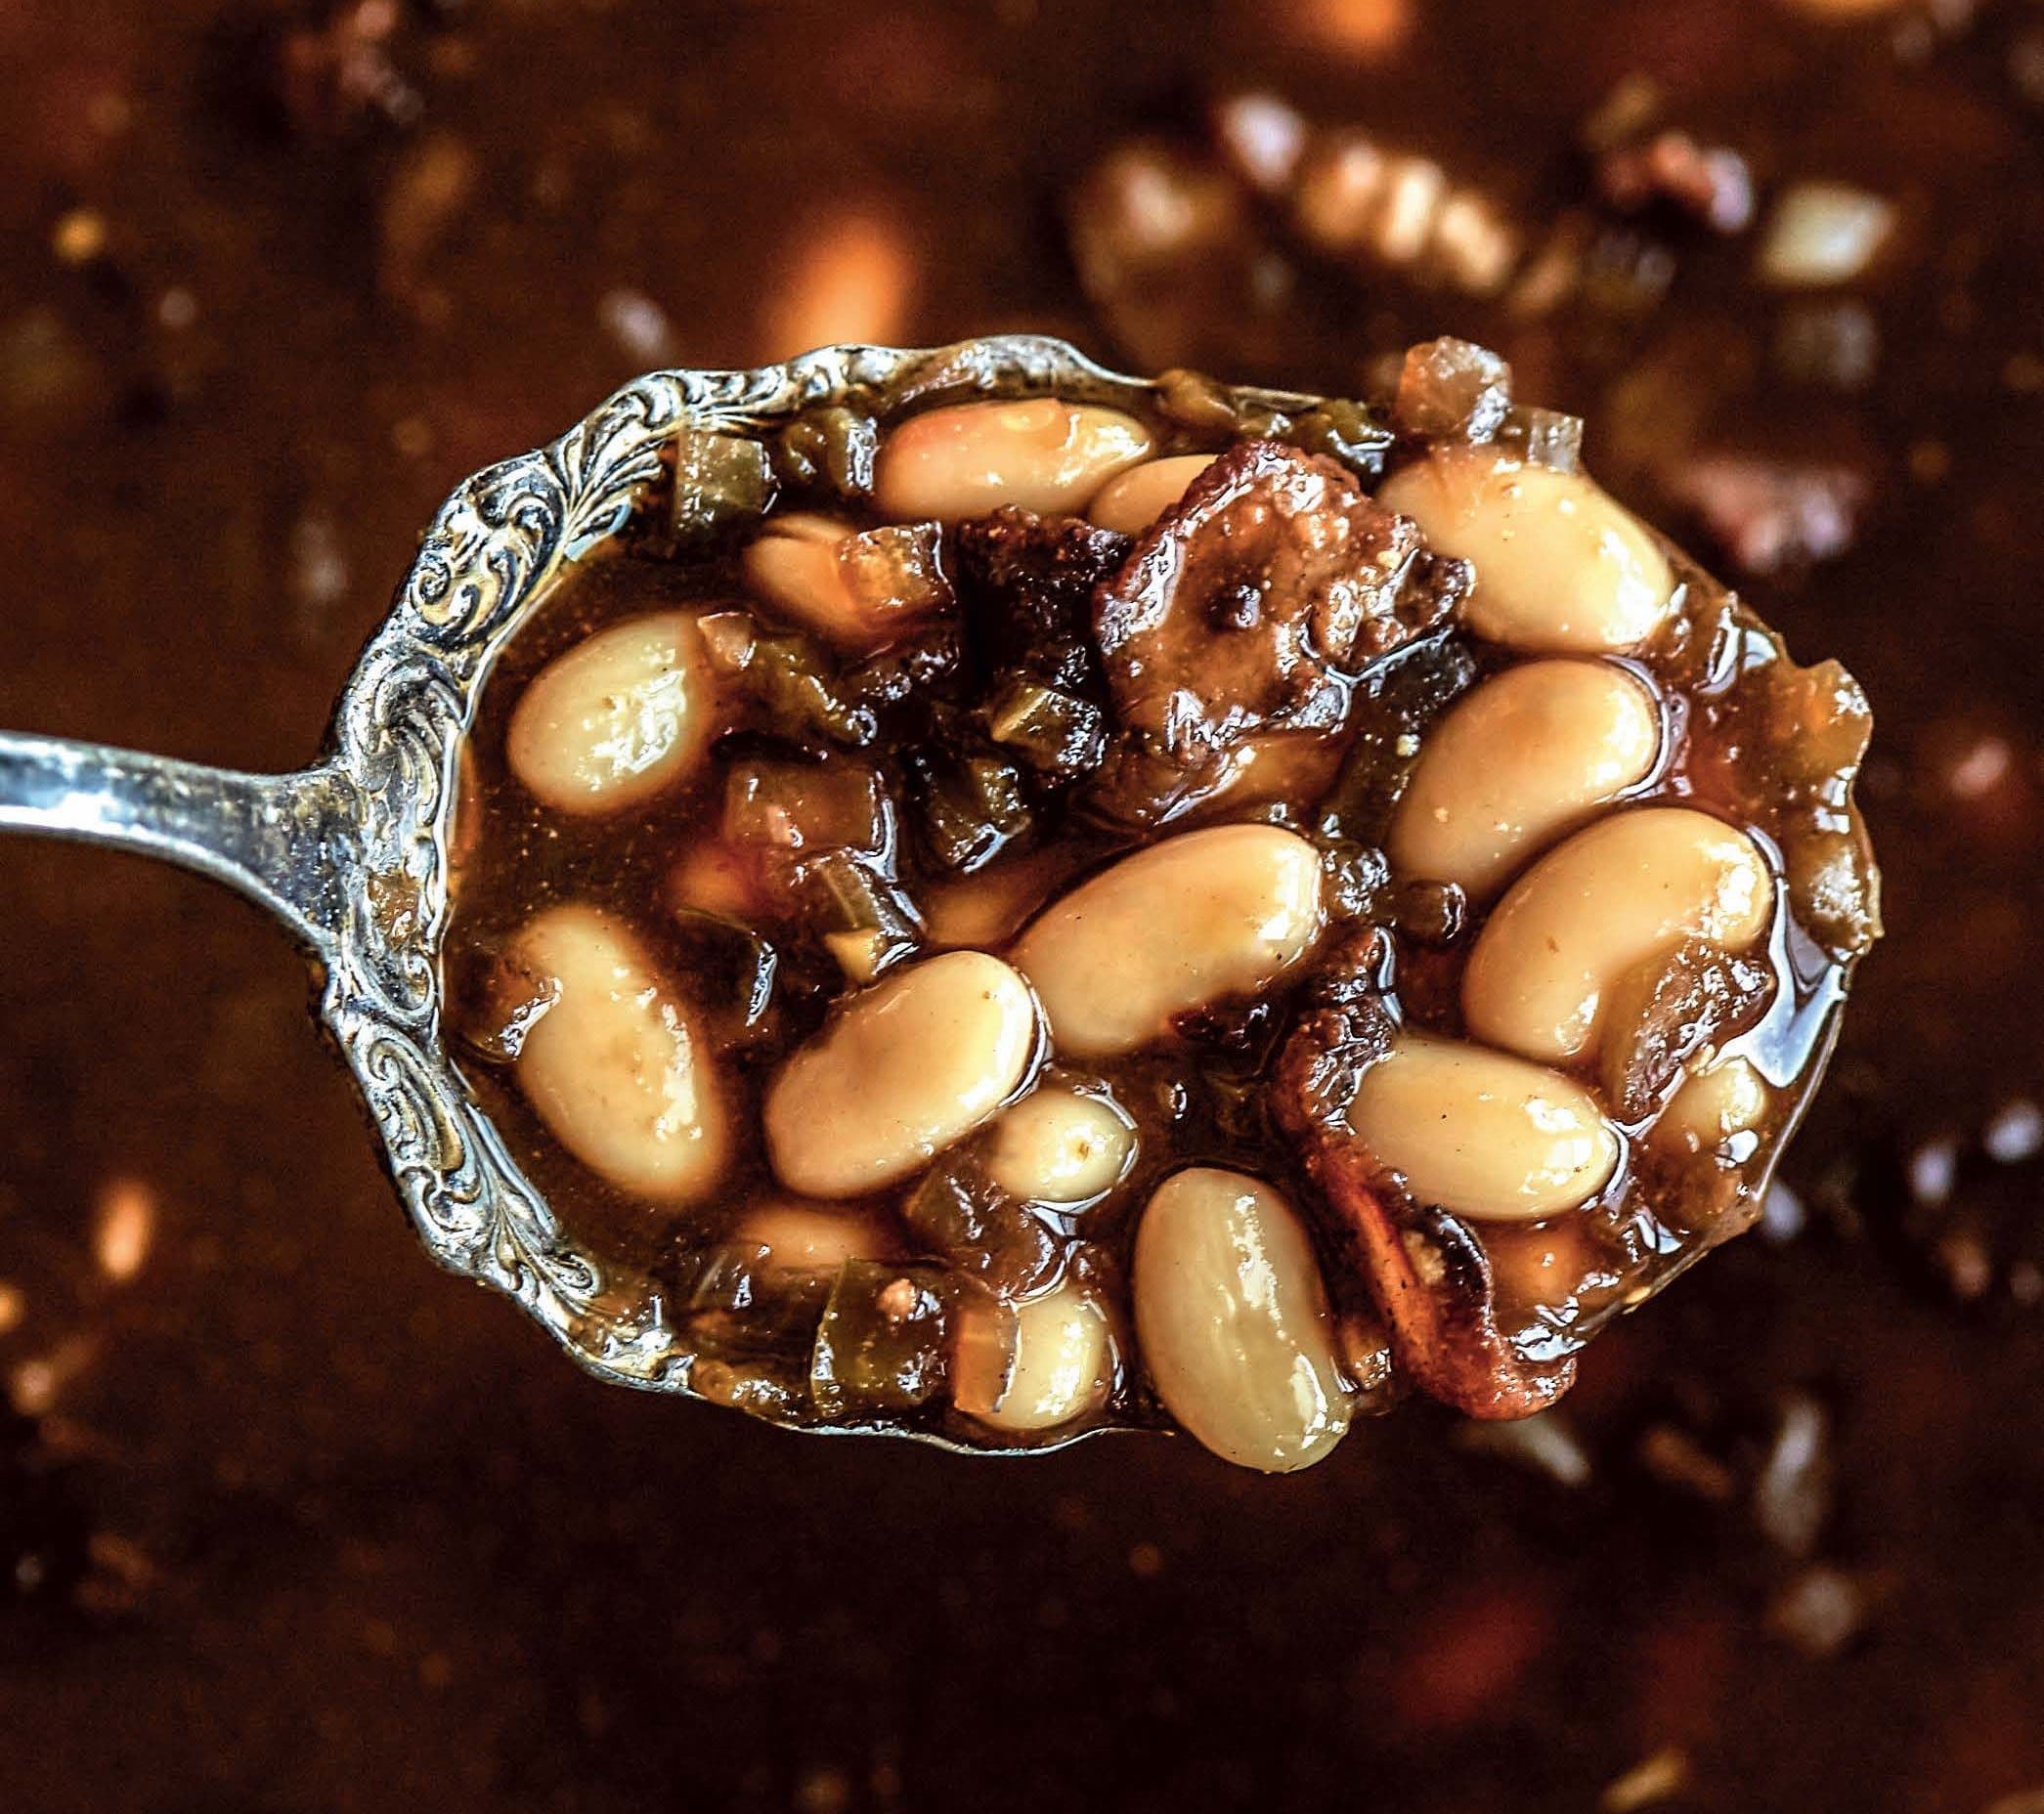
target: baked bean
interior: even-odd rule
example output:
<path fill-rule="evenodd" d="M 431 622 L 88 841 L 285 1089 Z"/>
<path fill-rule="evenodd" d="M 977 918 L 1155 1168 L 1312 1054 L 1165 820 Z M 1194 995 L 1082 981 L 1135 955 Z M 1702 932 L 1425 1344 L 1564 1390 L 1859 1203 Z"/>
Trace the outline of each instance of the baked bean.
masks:
<path fill-rule="evenodd" d="M 743 561 L 747 583 L 761 598 L 797 624 L 836 642 L 859 615 L 848 586 L 841 557 L 843 544 L 856 528 L 850 523 L 817 513 L 796 512 L 767 518 L 759 536 L 745 549 Z"/>
<path fill-rule="evenodd" d="M 1466 1023 L 1476 1038 L 1544 1062 L 1567 1063 L 1594 1050 L 1606 991 L 1627 972 L 1692 936 L 1733 951 L 1751 945 L 1768 926 L 1773 902 L 1768 869 L 1751 838 L 1703 812 L 1685 807 L 1653 807 L 1612 814 L 1577 834 L 1543 858 L 1508 890 L 1480 934 L 1463 978 L 1462 999 Z"/>
<path fill-rule="evenodd" d="M 766 1093 L 763 1115 L 767 1149 L 776 1177 L 791 1190 L 826 1200 L 858 1194 L 903 1178 L 996 1113 L 1023 1083 L 1038 1052 L 1037 1008 L 1023 977 L 999 959 L 960 950 L 902 967 L 882 983 L 849 999 L 823 1030 L 788 1058 Z"/>
<path fill-rule="evenodd" d="M 952 1396 L 956 1408 L 995 1428 L 1019 1432 L 1042 1431 L 1067 1423 L 1101 1402 L 1109 1382 L 1109 1324 L 1100 1307 L 1067 1281 L 1043 1294 L 1012 1306 L 991 1299 L 970 1298 L 961 1309 L 952 1366 Z"/>
<path fill-rule="evenodd" d="M 572 905 L 549 908 L 528 923 L 514 940 L 510 959 L 554 997 L 524 1036 L 516 1062 L 516 1079 L 544 1123 L 579 1159 L 622 1189 L 652 1198 L 678 1201 L 703 1195 L 719 1182 L 728 1142 L 725 1103 L 684 1004 L 627 927 L 593 906 Z"/>
<path fill-rule="evenodd" d="M 1578 1207 L 1601 1189 L 1617 1168 L 1621 1142 L 1586 1090 L 1557 1072 L 1471 1044 L 1409 1031 L 1399 1036 L 1390 1053 L 1364 1071 L 1348 1116 L 1357 1135 L 1378 1161 L 1402 1174 L 1419 1201 L 1479 1220 L 1534 1221 Z"/>
<path fill-rule="evenodd" d="M 892 1244 L 864 1216 L 837 1205 L 808 1203 L 797 1198 L 773 1197 L 752 1206 L 733 1236 L 740 1245 L 757 1245 L 767 1249 L 762 1268 L 771 1273 L 834 1273 L 848 1261 L 886 1257 Z"/>
<path fill-rule="evenodd" d="M 1733 1055 L 1690 1075 L 1679 1087 L 1649 1132 L 1648 1143 L 1659 1150 L 1692 1154 L 1716 1152 L 1740 1134 L 1746 1134 L 1765 1119 L 1771 1101 L 1768 1087 L 1749 1060 Z"/>
<path fill-rule="evenodd" d="M 1227 825 L 1179 834 L 1122 859 L 1049 907 L 1022 935 L 1013 960 L 1037 989 L 1060 1051 L 1097 1057 L 1130 1051 L 1166 1035 L 1173 1017 L 1217 1001 L 1262 988 L 1306 954 L 1322 927 L 1321 869 L 1314 847 L 1293 833 L 1264 825 Z"/>
<path fill-rule="evenodd" d="M 1561 1216 L 1539 1223 L 1494 1223 L 1484 1231 L 1484 1250 L 1492 1270 L 1495 1290 L 1500 1305 L 1552 1307 L 1565 1311 L 1587 1287 L 1593 1288 L 1602 1281 L 1592 1217 Z"/>
<path fill-rule="evenodd" d="M 1290 1206 L 1270 1187 L 1240 1173 L 1199 1166 L 1177 1173 L 1160 1185 L 1145 1208 L 1134 1247 L 1132 1306 L 1151 1381 L 1169 1411 L 1205 1446 L 1232 1462 L 1269 1472 L 1287 1472 L 1310 1465 L 1329 1451 L 1347 1429 L 1350 1413 L 1336 1362 L 1335 1340 L 1318 1266 L 1305 1231 Z"/>
<path fill-rule="evenodd" d="M 1058 1086 L 1041 1087 L 1006 1110 L 994 1126 L 984 1162 L 987 1174 L 1004 1191 L 1026 1200 L 1065 1206 L 1087 1203 L 1104 1195 L 1124 1176 L 1134 1156 L 1136 1138 L 1133 1122 L 1109 1097 Z"/>
<path fill-rule="evenodd" d="M 607 813 L 649 797 L 679 779 L 707 747 L 716 727 L 714 701 L 694 618 L 688 613 L 665 612 L 630 620 L 590 636 L 548 664 L 524 691 L 509 721 L 504 752 L 513 776 L 537 799 L 553 809 L 578 814 Z"/>
<path fill-rule="evenodd" d="M 1408 875 L 1457 884 L 1479 902 L 1497 894 L 1522 864 L 1653 771 L 1661 737 L 1658 710 L 1642 685 L 1616 664 L 1556 659 L 1530 662 L 1509 669 L 1469 692 L 1431 732 L 1390 830 L 1389 853 L 1396 868 Z"/>
<path fill-rule="evenodd" d="M 1149 460 L 1121 472 L 1101 489 L 1086 509 L 1089 520 L 1099 527 L 1132 536 L 1141 534 L 1166 510 L 1177 503 L 1193 481 L 1211 464 L 1216 455 L 1202 454 Z"/>
<path fill-rule="evenodd" d="M 939 948 L 972 947 L 987 948 L 1005 944 L 1039 908 L 1055 886 L 1069 875 L 1074 866 L 1069 848 L 1053 847 L 1017 857 L 1004 857 L 985 868 L 938 884 L 918 898 L 930 943 Z"/>
<path fill-rule="evenodd" d="M 935 528 L 894 526 L 863 533 L 848 522 L 821 514 L 797 512 L 768 518 L 744 554 L 745 577 L 755 592 L 782 615 L 843 651 L 865 652 L 883 645 L 943 606 L 950 594 L 937 563 Z"/>
<path fill-rule="evenodd" d="M 888 433 L 879 454 L 875 477 L 875 499 L 884 514 L 900 520 L 925 519 L 951 522 L 981 515 L 1008 503 L 1044 515 L 1078 513 L 1111 476 L 1149 456 L 1152 438 L 1139 421 L 1117 410 L 1043 398 L 1023 401 L 969 403 L 933 410 L 907 419 Z"/>
<path fill-rule="evenodd" d="M 1379 502 L 1415 520 L 1435 549 L 1471 561 L 1475 579 L 1464 612 L 1469 627 L 1489 639 L 1527 651 L 1554 653 L 1619 653 L 1637 647 L 1663 623 L 1673 603 L 1674 580 L 1668 561 L 1649 532 L 1585 475 L 1530 464 L 1489 448 L 1439 449 L 1393 475 L 1378 492 Z"/>

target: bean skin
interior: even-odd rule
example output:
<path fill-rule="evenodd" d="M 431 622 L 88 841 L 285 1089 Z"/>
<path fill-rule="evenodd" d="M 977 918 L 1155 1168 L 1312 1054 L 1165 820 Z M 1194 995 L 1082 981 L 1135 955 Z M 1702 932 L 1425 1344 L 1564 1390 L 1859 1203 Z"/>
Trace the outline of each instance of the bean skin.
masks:
<path fill-rule="evenodd" d="M 1474 901 L 1491 900 L 1524 863 L 1651 774 L 1660 752 L 1661 730 L 1658 707 L 1638 681 L 1617 664 L 1557 659 L 1530 662 L 1508 669 L 1466 695 L 1431 732 L 1391 829 L 1388 853 L 1401 874 L 1459 885 Z"/>
<path fill-rule="evenodd" d="M 1736 951 L 1754 943 L 1769 925 L 1773 900 L 1768 867 L 1751 838 L 1703 812 L 1688 807 L 1649 807 L 1610 814 L 1550 851 L 1509 888 L 1480 934 L 1462 981 L 1462 1002 L 1468 1029 L 1479 1040 L 1544 1062 L 1565 1064 L 1595 1052 L 1605 995 L 1619 976 L 1691 936 Z"/>
<path fill-rule="evenodd" d="M 1529 464 L 1489 448 L 1441 448 L 1393 475 L 1378 492 L 1379 502 L 1416 521 L 1436 550 L 1471 561 L 1475 583 L 1464 605 L 1465 620 L 1479 635 L 1528 653 L 1622 653 L 1637 648 L 1659 628 L 1673 607 L 1674 583 L 1667 558 L 1646 529 L 1585 475 Z"/>
<path fill-rule="evenodd" d="M 997 1113 L 1022 1086 L 1036 1061 L 1041 1033 L 1036 1004 L 1023 977 L 999 960 L 979 952 L 957 950 L 903 967 L 843 1006 L 821 1032 L 788 1058 L 765 1095 L 764 1127 L 769 1158 L 780 1183 L 797 1192 L 823 1200 L 857 1195 L 904 1178 Z"/>
<path fill-rule="evenodd" d="M 1216 1168 L 1196 1167 L 1174 1174 L 1150 1197 L 1137 1232 L 1133 1275 L 1134 1311 L 1144 1360 L 1156 1392 L 1174 1417 L 1207 1447 L 1232 1462 L 1268 1472 L 1292 1472 L 1324 1458 L 1347 1431 L 1351 1407 L 1335 1362 L 1334 1339 L 1317 1261 L 1298 1216 L 1278 1192 L 1250 1176 Z"/>

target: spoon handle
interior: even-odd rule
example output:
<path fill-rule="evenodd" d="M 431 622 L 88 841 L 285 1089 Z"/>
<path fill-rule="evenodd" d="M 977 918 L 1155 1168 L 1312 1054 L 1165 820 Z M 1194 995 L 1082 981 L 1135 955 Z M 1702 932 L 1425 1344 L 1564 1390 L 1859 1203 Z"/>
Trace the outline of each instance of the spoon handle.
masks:
<path fill-rule="evenodd" d="M 97 745 L 0 731 L 0 829 L 117 846 L 150 854 L 214 878 L 239 890 L 273 912 L 319 957 L 333 949 L 355 851 L 348 785 L 336 769 L 321 767 L 286 775 L 252 775 Z"/>

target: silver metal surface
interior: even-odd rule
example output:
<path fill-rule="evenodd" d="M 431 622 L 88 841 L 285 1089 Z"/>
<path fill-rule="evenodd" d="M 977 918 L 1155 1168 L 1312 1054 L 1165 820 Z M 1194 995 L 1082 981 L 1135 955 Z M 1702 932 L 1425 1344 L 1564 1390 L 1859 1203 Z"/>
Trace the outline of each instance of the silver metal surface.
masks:
<path fill-rule="evenodd" d="M 321 980 L 315 1013 L 353 1075 L 379 1136 L 390 1174 L 424 1244 L 441 1266 L 515 1297 L 586 1368 L 610 1382 L 687 1393 L 692 1360 L 650 1280 L 614 1274 L 570 1239 L 464 1085 L 443 1043 L 440 955 L 449 910 L 449 843 L 457 757 L 494 661 L 566 568 L 623 530 L 659 493 L 675 439 L 690 432 L 760 433 L 814 407 L 848 401 L 883 409 L 912 400 L 1054 392 L 1076 399 L 1135 403 L 1154 387 L 1100 368 L 1061 340 L 1006 335 L 926 352 L 840 346 L 754 371 L 657 371 L 629 384 L 554 443 L 478 473 L 457 488 L 434 519 L 393 606 L 339 698 L 324 760 L 299 775 L 254 776 L 80 744 L 0 732 L 0 829 L 127 846 L 222 880 L 267 907 L 299 938 Z M 1315 400 L 1282 392 L 1226 390 L 1238 405 L 1297 410 Z"/>

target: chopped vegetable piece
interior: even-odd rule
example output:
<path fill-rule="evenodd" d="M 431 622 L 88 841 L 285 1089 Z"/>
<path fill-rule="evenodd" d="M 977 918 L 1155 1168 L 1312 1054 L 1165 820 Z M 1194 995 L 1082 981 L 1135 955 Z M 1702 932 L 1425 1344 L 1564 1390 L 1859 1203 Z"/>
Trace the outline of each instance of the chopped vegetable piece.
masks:
<path fill-rule="evenodd" d="M 906 765 L 917 786 L 922 809 L 917 828 L 934 860 L 946 870 L 966 873 L 984 865 L 1032 825 L 1019 771 L 1011 764 L 989 756 L 972 755 L 954 761 L 912 752 Z"/>
<path fill-rule="evenodd" d="M 810 411 L 785 429 L 773 446 L 775 464 L 788 483 L 804 488 L 824 487 L 845 497 L 864 497 L 871 494 L 878 444 L 878 428 L 869 413 L 832 406 Z"/>
<path fill-rule="evenodd" d="M 744 613 L 722 613 L 703 620 L 705 644 L 713 664 L 766 707 L 772 728 L 792 741 L 804 743 L 816 739 L 856 748 L 871 744 L 879 733 L 879 721 L 872 708 L 848 696 L 830 660 L 816 643 L 804 635 L 765 633 Z"/>
<path fill-rule="evenodd" d="M 745 437 L 700 432 L 677 437 L 673 491 L 673 526 L 677 541 L 697 540 L 718 531 L 749 522 L 762 513 L 773 497 L 774 480 L 767 450 L 760 441 Z"/>
<path fill-rule="evenodd" d="M 1002 684 L 984 710 L 987 732 L 992 741 L 1012 750 L 1040 776 L 1062 781 L 1077 778 L 1098 766 L 1106 746 L 1105 715 L 1098 706 L 1067 692 L 1023 677 Z"/>
<path fill-rule="evenodd" d="M 879 853 L 888 843 L 892 813 L 879 774 L 870 764 L 853 760 L 803 763 L 753 758 L 734 763 L 726 775 L 722 835 L 737 843 L 762 843 L 789 854 L 836 849 Z"/>
<path fill-rule="evenodd" d="M 936 1267 L 853 1261 L 840 1269 L 817 1327 L 810 1364 L 810 1390 L 817 1409 L 829 1418 L 913 1409 L 936 1397 L 945 1379 L 949 1311 L 959 1287 L 953 1275 Z"/>
<path fill-rule="evenodd" d="M 1511 368 L 1499 355 L 1460 339 L 1443 338 L 1411 348 L 1405 356 L 1392 411 L 1394 424 L 1407 435 L 1429 439 L 1452 438 L 1480 443 L 1494 438 L 1511 409 Z"/>
<path fill-rule="evenodd" d="M 1061 1242 L 1041 1216 L 992 1184 L 969 1159 L 934 1167 L 903 1202 L 901 1214 L 908 1227 L 928 1247 L 1007 1296 L 1024 1295 L 1053 1282 L 1061 1266 Z"/>

